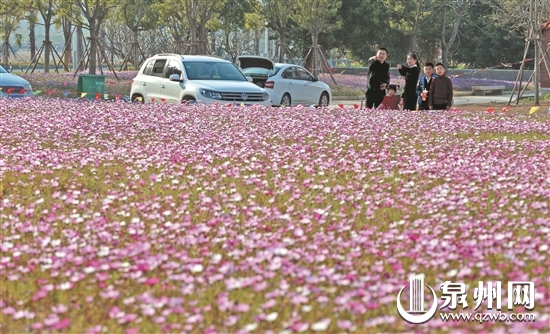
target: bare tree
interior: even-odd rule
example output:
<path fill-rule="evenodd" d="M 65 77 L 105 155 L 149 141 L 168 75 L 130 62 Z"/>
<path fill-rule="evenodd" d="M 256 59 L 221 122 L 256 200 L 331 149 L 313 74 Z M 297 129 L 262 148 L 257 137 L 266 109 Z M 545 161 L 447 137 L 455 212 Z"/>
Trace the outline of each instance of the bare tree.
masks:
<path fill-rule="evenodd" d="M 441 36 L 442 56 L 442 62 L 447 67 L 449 52 L 457 38 L 462 20 L 476 0 L 451 0 L 453 1 L 448 1 L 443 4 L 442 3 L 443 19 Z M 452 28 L 449 36 L 447 36 L 447 28 L 448 20 Z"/>
<path fill-rule="evenodd" d="M 87 23 L 82 22 L 79 17 L 73 17 L 73 20 L 79 24 L 82 24 L 88 28 L 90 34 L 89 41 L 90 39 L 89 52 L 89 74 L 96 74 L 99 34 L 101 31 L 101 27 L 110 11 L 118 4 L 116 0 L 66 0 L 70 3 L 75 5 L 80 9 L 82 16 L 86 19 Z"/>

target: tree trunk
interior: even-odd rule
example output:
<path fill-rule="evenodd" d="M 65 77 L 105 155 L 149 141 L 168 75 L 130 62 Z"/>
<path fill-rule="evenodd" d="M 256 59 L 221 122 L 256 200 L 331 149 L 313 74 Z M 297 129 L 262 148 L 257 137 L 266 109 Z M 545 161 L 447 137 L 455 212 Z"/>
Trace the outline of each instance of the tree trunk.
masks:
<path fill-rule="evenodd" d="M 49 69 L 50 55 L 52 45 L 50 39 L 50 33 L 49 24 L 45 24 L 45 31 L 44 52 L 44 73 L 49 73 Z"/>
<path fill-rule="evenodd" d="M 443 25 L 442 46 L 443 44 L 442 57 L 442 61 L 445 66 L 447 66 L 448 53 L 455 41 L 458 35 L 460 24 L 462 19 L 467 12 L 469 6 L 467 3 L 463 3 L 455 12 L 455 16 L 453 24 L 453 30 L 449 39 L 446 43 L 445 38 L 445 28 L 447 12 L 447 8 L 445 6 Z"/>
<path fill-rule="evenodd" d="M 134 50 L 133 58 L 134 58 L 133 62 L 134 66 L 134 70 L 138 70 L 140 62 L 139 61 L 139 47 L 138 31 L 136 30 L 134 31 L 133 32 L 133 52 Z"/>
<path fill-rule="evenodd" d="M 9 65 L 8 67 L 9 61 L 9 51 L 10 53 L 9 44 L 10 30 L 6 29 L 5 28 L 5 32 L 4 36 L 5 36 L 3 43 L 2 56 L 3 66 L 7 69 L 9 69 Z"/>
<path fill-rule="evenodd" d="M 95 22 L 89 22 L 90 41 L 89 64 L 89 74 L 95 75 L 96 74 L 97 62 L 97 54 L 98 50 L 97 41 L 98 41 L 97 37 L 97 33 L 98 31 Z"/>
<path fill-rule="evenodd" d="M 441 49 L 442 55 L 442 62 L 446 67 L 447 65 L 447 50 L 446 39 L 446 25 L 447 13 L 447 9 L 445 6 L 443 15 L 442 34 L 441 40 L 442 42 L 442 51 Z"/>
<path fill-rule="evenodd" d="M 30 55 L 30 59 L 33 60 L 36 54 L 36 46 L 35 23 L 32 21 L 30 21 L 29 24 L 29 42 L 30 44 L 29 49 Z"/>
<path fill-rule="evenodd" d="M 254 32 L 254 55 L 260 56 L 260 40 L 261 30 L 257 29 L 255 29 Z"/>
<path fill-rule="evenodd" d="M 423 0 L 417 0 L 417 7 L 413 29 L 411 36 L 411 50 L 413 51 L 417 51 L 418 49 L 417 35 L 418 29 L 418 23 L 422 6 Z"/>
<path fill-rule="evenodd" d="M 208 45 L 208 30 L 206 27 L 206 22 L 203 23 L 202 20 L 199 26 L 199 43 L 200 41 L 199 47 L 199 51 L 197 51 L 201 54 L 209 54 Z"/>
<path fill-rule="evenodd" d="M 63 51 L 64 52 L 63 57 L 63 61 L 67 68 L 67 70 L 71 61 L 72 47 L 72 24 L 69 20 L 63 19 L 63 23 L 62 25 L 63 29 L 64 41 L 64 45 L 65 47 Z M 75 61 L 77 60 L 72 60 Z"/>
<path fill-rule="evenodd" d="M 196 55 L 197 53 L 197 30 L 196 25 L 194 22 L 192 25 L 190 21 L 190 28 L 189 26 L 190 36 L 190 54 L 192 55 Z"/>
<path fill-rule="evenodd" d="M 277 48 L 277 49 L 279 56 L 279 61 L 280 63 L 284 63 L 285 61 L 285 38 L 284 29 L 280 30 L 282 31 L 278 31 L 279 33 L 279 41 L 280 45 Z"/>
<path fill-rule="evenodd" d="M 216 39 L 215 32 L 213 31 L 211 31 L 210 36 L 211 42 L 210 40 L 211 45 L 210 47 L 212 51 L 212 53 L 216 53 L 217 55 L 216 44 Z"/>
<path fill-rule="evenodd" d="M 318 47 L 318 32 L 312 32 L 312 47 L 313 47 L 311 55 L 312 59 L 312 73 L 315 77 L 319 75 L 320 59 L 317 59 L 321 56 L 319 55 L 320 49 L 316 48 Z"/>
<path fill-rule="evenodd" d="M 84 54 L 84 48 L 83 44 L 84 40 L 84 36 L 82 31 L 82 27 L 78 26 L 77 29 L 77 52 L 76 61 L 79 67 L 78 66 L 78 71 L 80 71 L 84 70 L 85 64 L 84 65 L 85 60 L 83 60 Z"/>

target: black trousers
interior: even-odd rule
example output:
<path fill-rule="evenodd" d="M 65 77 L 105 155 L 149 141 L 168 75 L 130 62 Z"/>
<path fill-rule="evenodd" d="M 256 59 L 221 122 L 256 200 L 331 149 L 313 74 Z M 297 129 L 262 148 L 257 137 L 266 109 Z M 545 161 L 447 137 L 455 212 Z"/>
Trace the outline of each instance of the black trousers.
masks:
<path fill-rule="evenodd" d="M 385 90 L 381 90 L 380 89 L 376 90 L 368 90 L 365 95 L 366 97 L 366 107 L 372 109 L 377 108 L 382 102 L 384 98 L 385 94 Z"/>
<path fill-rule="evenodd" d="M 429 108 L 428 101 L 422 101 L 422 103 L 418 106 L 418 110 L 429 110 Z"/>
<path fill-rule="evenodd" d="M 411 92 L 413 93 L 405 93 L 403 96 L 404 100 L 403 103 L 403 110 L 416 110 L 418 97 L 416 94 L 416 92 Z"/>
<path fill-rule="evenodd" d="M 433 110 L 446 110 L 447 106 L 447 104 L 434 104 L 433 106 Z"/>

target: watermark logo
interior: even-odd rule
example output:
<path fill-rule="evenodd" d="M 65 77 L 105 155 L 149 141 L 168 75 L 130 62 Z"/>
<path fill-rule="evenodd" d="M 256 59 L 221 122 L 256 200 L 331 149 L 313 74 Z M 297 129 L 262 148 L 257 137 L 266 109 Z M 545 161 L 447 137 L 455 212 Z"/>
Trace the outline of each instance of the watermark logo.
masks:
<path fill-rule="evenodd" d="M 507 314 L 501 313 L 502 307 L 502 285 L 500 281 L 486 283 L 479 281 L 473 295 L 475 302 L 474 312 L 478 310 L 484 301 L 488 310 L 494 311 L 493 313 L 458 313 L 440 312 L 441 321 L 476 321 L 480 323 L 490 321 L 534 321 L 534 314 L 524 313 L 514 314 Z M 436 292 L 428 285 L 424 285 L 424 275 L 418 275 L 409 278 L 409 310 L 405 311 L 401 301 L 402 293 L 408 286 L 404 286 L 399 292 L 396 300 L 398 314 L 406 321 L 412 324 L 422 324 L 432 319 L 437 311 L 438 307 L 438 298 Z M 535 287 L 533 282 L 523 281 L 509 281 L 508 286 L 508 300 L 507 307 L 508 311 L 513 311 L 514 307 L 520 306 L 527 310 L 534 310 Z M 442 303 L 440 310 L 455 311 L 460 307 L 464 310 L 468 309 L 466 284 L 447 281 L 440 286 Z M 432 298 L 431 305 L 426 312 L 425 307 L 425 290 L 431 291 Z"/>
<path fill-rule="evenodd" d="M 417 275 L 419 276 L 410 277 L 409 282 L 410 306 L 408 312 L 401 306 L 401 295 L 406 286 L 399 291 L 397 299 L 397 308 L 398 312 L 403 319 L 410 323 L 417 324 L 421 324 L 430 320 L 435 314 L 437 310 L 437 296 L 434 290 L 428 285 L 426 286 L 432 294 L 433 298 L 432 304 L 429 309 L 425 312 L 424 305 L 425 300 L 424 297 L 425 288 L 424 283 L 424 275 Z"/>

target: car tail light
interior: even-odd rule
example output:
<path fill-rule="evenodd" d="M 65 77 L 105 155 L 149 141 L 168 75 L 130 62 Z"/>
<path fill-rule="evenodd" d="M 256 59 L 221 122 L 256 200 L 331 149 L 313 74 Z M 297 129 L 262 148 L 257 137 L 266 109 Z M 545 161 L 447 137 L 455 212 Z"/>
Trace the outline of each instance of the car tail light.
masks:
<path fill-rule="evenodd" d="M 267 81 L 265 84 L 264 88 L 268 89 L 272 89 L 274 88 L 274 84 L 276 84 L 272 81 Z"/>

